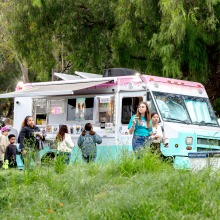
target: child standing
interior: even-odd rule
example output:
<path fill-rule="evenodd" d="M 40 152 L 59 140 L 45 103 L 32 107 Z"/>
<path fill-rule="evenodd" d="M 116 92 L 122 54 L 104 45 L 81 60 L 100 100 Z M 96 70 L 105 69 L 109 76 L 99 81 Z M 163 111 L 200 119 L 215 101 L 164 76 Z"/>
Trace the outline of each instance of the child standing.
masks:
<path fill-rule="evenodd" d="M 5 153 L 5 160 L 8 160 L 9 164 L 9 166 L 10 168 L 17 167 L 16 159 L 17 149 L 15 144 L 16 140 L 16 138 L 14 134 L 10 134 L 8 137 L 9 143 L 10 143 L 7 147 Z"/>
<path fill-rule="evenodd" d="M 0 138 L 0 168 L 2 167 L 4 159 L 4 155 L 6 150 L 6 148 L 9 144 L 8 137 L 7 139 L 8 133 L 8 128 L 6 127 L 2 127 L 1 131 L 2 133 L 1 137 Z"/>
<path fill-rule="evenodd" d="M 97 148 L 96 143 L 99 144 L 103 143 L 102 142 L 102 140 L 100 136 L 93 131 L 92 125 L 91 123 L 87 123 L 85 126 L 85 128 L 80 136 L 78 140 L 78 145 L 82 152 L 82 157 L 84 161 L 88 163 L 91 161 L 93 161 L 94 162 L 97 155 Z"/>
<path fill-rule="evenodd" d="M 150 137 L 151 141 L 150 149 L 152 153 L 155 153 L 162 157 L 164 157 L 163 156 L 160 149 L 160 145 L 162 142 L 167 149 L 169 143 L 164 131 L 164 128 L 158 124 L 159 120 L 159 117 L 157 113 L 155 112 L 151 114 L 152 124 L 153 125 L 152 132 Z"/>

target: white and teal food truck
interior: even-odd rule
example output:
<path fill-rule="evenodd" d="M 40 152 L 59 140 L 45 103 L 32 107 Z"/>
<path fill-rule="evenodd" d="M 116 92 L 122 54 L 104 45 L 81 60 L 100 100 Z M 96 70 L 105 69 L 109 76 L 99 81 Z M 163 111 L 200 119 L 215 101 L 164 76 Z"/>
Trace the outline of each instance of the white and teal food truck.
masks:
<path fill-rule="evenodd" d="M 167 78 L 149 75 L 144 75 L 134 70 L 120 68 L 106 69 L 103 75 L 92 74 L 80 72 L 76 72 L 76 76 L 57 73 L 59 80 L 49 82 L 33 83 L 18 85 L 15 92 L 1 94 L 0 98 L 14 98 L 14 127 L 19 130 L 23 119 L 28 115 L 32 115 L 38 127 L 47 134 L 46 138 L 45 147 L 41 154 L 42 156 L 50 151 L 50 144 L 55 138 L 59 128 L 59 125 L 64 124 L 68 125 L 70 134 L 76 146 L 77 140 L 85 124 L 89 122 L 93 124 L 94 130 L 102 137 L 103 141 L 101 145 L 98 145 L 98 154 L 97 161 L 102 161 L 120 158 L 121 152 L 125 150 L 132 151 L 131 142 L 132 138 L 128 131 L 128 125 L 130 117 L 136 113 L 139 102 L 144 101 L 148 102 L 152 112 L 158 112 L 160 118 L 160 122 L 163 126 L 169 139 L 169 147 L 166 148 L 161 145 L 161 150 L 165 156 L 169 156 L 174 158 L 174 166 L 181 168 L 190 168 L 188 154 L 208 150 L 220 150 L 220 127 L 216 116 L 211 105 L 204 86 L 200 83 Z M 81 158 L 77 145 L 73 151 L 72 160 Z"/>

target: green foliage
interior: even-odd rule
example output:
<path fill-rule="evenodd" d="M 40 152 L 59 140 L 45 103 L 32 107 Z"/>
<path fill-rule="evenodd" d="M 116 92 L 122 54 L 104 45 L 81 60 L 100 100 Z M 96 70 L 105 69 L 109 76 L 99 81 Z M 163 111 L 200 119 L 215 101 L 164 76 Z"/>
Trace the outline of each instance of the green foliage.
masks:
<path fill-rule="evenodd" d="M 67 165 L 65 164 L 65 160 L 66 156 L 64 155 L 57 155 L 55 159 L 55 172 L 61 174 L 63 174 L 65 172 Z"/>
<path fill-rule="evenodd" d="M 220 177 L 218 172 L 213 172 L 207 170 L 196 173 L 192 173 L 188 171 L 175 170 L 165 163 L 158 160 L 158 158 L 151 157 L 147 153 L 142 159 L 137 160 L 133 157 L 126 155 L 122 156 L 122 160 L 114 163 L 104 164 L 90 163 L 92 164 L 81 163 L 68 166 L 63 174 L 54 172 L 54 165 L 39 167 L 27 173 L 22 172 L 18 170 L 0 170 L 0 217 L 7 219 L 27 219 L 31 218 L 52 219 L 168 219 L 218 219 L 220 209 L 219 206 L 219 195 Z M 134 173 L 129 167 L 136 168 Z"/>
<path fill-rule="evenodd" d="M 215 81 L 219 68 L 219 49 L 220 30 L 219 26 L 220 6 L 220 0 L 190 0 L 186 1 L 182 0 L 135 0 L 108 0 L 103 4 L 103 0 L 30 0 L 14 0 L 1 2 L 0 7 L 1 12 L 0 25 L 2 32 L 0 40 L 0 66 L 4 66 L 7 62 L 23 64 L 31 81 L 45 81 L 50 79 L 52 71 L 71 73 L 76 70 L 88 72 L 102 73 L 104 68 L 117 67 L 124 67 L 136 69 L 149 74 L 198 81 L 204 83 L 209 79 Z M 21 70 L 24 78 L 25 71 Z"/>

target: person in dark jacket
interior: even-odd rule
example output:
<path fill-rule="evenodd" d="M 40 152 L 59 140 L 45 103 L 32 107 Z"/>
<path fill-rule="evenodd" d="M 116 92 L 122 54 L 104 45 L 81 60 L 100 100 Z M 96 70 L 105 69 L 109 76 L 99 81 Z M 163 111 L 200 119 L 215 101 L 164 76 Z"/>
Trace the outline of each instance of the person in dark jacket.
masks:
<path fill-rule="evenodd" d="M 82 158 L 85 162 L 89 163 L 90 161 L 94 162 L 97 155 L 97 148 L 96 143 L 99 144 L 103 143 L 102 142 L 102 138 L 97 134 L 93 131 L 92 125 L 91 123 L 87 123 L 85 126 L 85 128 L 80 136 L 78 140 L 78 145 L 82 152 Z"/>
<path fill-rule="evenodd" d="M 18 139 L 19 147 L 20 150 L 21 148 L 21 154 L 24 155 L 26 154 L 26 148 L 33 149 L 34 149 L 35 152 L 39 152 L 42 148 L 43 150 L 43 142 L 41 142 L 45 140 L 45 137 L 37 126 L 36 127 L 32 116 L 26 116 L 22 124 Z M 36 156 L 39 157 L 39 156 L 40 155 Z M 38 158 L 37 158 L 35 159 L 40 159 Z"/>
<path fill-rule="evenodd" d="M 4 156 L 5 162 L 7 159 L 9 163 L 8 163 L 10 168 L 18 167 L 17 166 L 16 159 L 17 149 L 15 144 L 16 140 L 16 136 L 14 134 L 10 134 L 9 136 L 8 134 L 8 139 L 10 144 L 7 147 L 5 153 L 5 158 Z"/>

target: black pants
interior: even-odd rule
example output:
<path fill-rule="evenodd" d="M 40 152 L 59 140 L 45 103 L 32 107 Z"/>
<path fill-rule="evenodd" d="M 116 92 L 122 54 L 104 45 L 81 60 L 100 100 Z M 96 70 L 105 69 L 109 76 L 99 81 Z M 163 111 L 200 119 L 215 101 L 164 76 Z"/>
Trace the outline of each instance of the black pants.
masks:
<path fill-rule="evenodd" d="M 89 163 L 90 162 L 94 162 L 96 157 L 97 156 L 92 156 L 94 155 L 90 156 L 92 155 L 86 156 L 83 155 L 82 157 L 85 162 Z"/>

